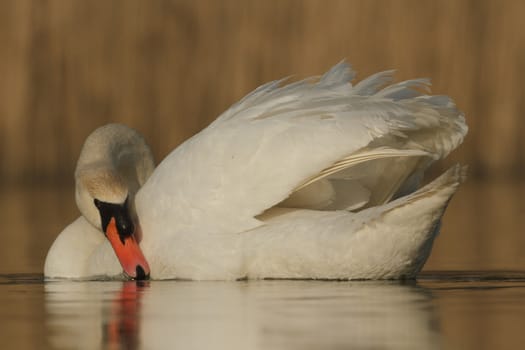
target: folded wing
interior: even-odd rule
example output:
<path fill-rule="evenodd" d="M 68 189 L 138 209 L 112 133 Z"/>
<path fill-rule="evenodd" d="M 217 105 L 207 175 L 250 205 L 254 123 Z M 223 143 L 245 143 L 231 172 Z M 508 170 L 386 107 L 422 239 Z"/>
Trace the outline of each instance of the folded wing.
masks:
<path fill-rule="evenodd" d="M 375 74 L 354 86 L 350 82 L 355 74 L 346 62 L 341 62 L 323 75 L 282 86 L 282 81 L 268 83 L 255 90 L 225 112 L 209 126 L 174 150 L 159 166 L 137 196 L 137 209 L 150 218 L 169 217 L 176 225 L 213 233 L 240 232 L 262 224 L 256 217 L 273 206 L 285 206 L 329 210 L 339 209 L 356 210 L 385 202 L 417 187 L 423 171 L 432 161 L 444 157 L 461 143 L 467 131 L 462 113 L 457 110 L 452 100 L 445 96 L 432 96 L 424 94 L 429 84 L 427 80 L 421 79 L 402 82 L 384 87 L 392 78 L 392 71 Z M 153 207 L 146 203 L 157 203 Z"/>

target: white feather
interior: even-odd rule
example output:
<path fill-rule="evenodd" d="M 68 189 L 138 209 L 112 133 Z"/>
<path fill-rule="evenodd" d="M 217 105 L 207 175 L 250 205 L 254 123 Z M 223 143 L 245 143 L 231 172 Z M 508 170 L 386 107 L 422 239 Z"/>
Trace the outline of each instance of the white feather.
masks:
<path fill-rule="evenodd" d="M 348 65 L 342 61 L 317 82 L 307 79 L 281 88 L 278 83 L 271 83 L 257 89 L 224 113 L 211 125 L 176 149 L 158 166 L 157 170 L 138 195 L 142 203 L 165 202 L 166 206 L 153 209 L 149 206 L 141 206 L 147 216 L 168 216 L 197 231 L 216 232 L 230 231 L 234 226 L 239 231 L 253 228 L 260 224 L 255 217 L 285 199 L 298 187 L 327 169 L 367 147 L 368 156 L 373 158 L 374 147 L 380 153 L 385 147 L 412 152 L 427 152 L 438 158 L 445 156 L 461 142 L 467 130 L 462 114 L 453 107 L 431 104 L 427 99 L 417 98 L 396 100 L 385 97 L 359 96 L 347 80 L 354 76 Z M 367 91 L 383 85 L 390 72 L 366 79 Z M 208 220 L 197 219 L 201 213 L 206 213 Z M 182 208 L 173 211 L 173 206 Z"/>

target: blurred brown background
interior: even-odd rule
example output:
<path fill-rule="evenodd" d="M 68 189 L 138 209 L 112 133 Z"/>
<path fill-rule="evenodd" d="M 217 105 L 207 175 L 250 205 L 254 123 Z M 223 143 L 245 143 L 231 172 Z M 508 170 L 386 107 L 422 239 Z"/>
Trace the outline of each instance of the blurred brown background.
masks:
<path fill-rule="evenodd" d="M 290 75 L 301 77 L 319 74 L 345 57 L 357 71 L 359 80 L 376 71 L 396 68 L 398 80 L 427 76 L 433 80 L 433 93 L 451 95 L 466 115 L 471 130 L 464 144 L 447 162 L 459 161 L 470 165 L 470 180 L 454 200 L 447 214 L 444 228 L 428 266 L 436 268 L 478 267 L 516 268 L 525 265 L 520 252 L 525 244 L 521 234 L 524 163 L 525 95 L 522 85 L 525 78 L 525 31 L 523 27 L 525 0 L 378 0 L 184 1 L 149 1 L 127 0 L 102 1 L 34 0 L 7 0 L 0 3 L 0 207 L 4 221 L 9 222 L 20 249 L 10 249 L 4 253 L 17 258 L 21 250 L 26 257 L 2 268 L 39 271 L 49 244 L 63 226 L 77 215 L 72 193 L 74 165 L 84 139 L 96 127 L 109 122 L 122 122 L 138 129 L 149 141 L 158 161 L 183 141 L 203 128 L 233 103 L 262 83 Z M 36 232 L 43 238 L 39 242 L 26 236 Z M 467 251 L 471 260 L 464 261 Z"/>
<path fill-rule="evenodd" d="M 123 122 L 140 130 L 150 142 L 159 160 L 181 142 L 204 127 L 231 104 L 262 83 L 292 74 L 298 77 L 319 74 L 345 57 L 358 72 L 359 80 L 376 71 L 394 68 L 398 70 L 397 78 L 430 77 L 433 82 L 433 93 L 451 95 L 466 115 L 470 126 L 469 138 L 454 157 L 470 164 L 472 176 L 498 179 L 519 178 L 523 175 L 525 143 L 521 137 L 525 130 L 525 33 L 523 29 L 524 1 L 441 0 L 313 1 L 294 0 L 274 1 L 118 1 L 19 0 L 0 2 L 0 173 L 3 184 L 38 182 L 56 183 L 71 182 L 75 162 L 84 138 L 96 127 L 111 121 Z"/>

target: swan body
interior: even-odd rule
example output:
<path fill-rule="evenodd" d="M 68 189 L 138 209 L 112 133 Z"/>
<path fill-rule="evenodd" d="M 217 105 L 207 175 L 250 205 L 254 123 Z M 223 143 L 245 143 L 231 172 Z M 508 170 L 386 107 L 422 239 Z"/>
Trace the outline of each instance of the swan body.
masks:
<path fill-rule="evenodd" d="M 355 74 L 343 61 L 321 76 L 282 86 L 282 81 L 268 83 L 255 90 L 225 112 L 205 129 L 172 151 L 155 169 L 149 148 L 137 132 L 122 125 L 112 124 L 97 129 L 86 140 L 76 170 L 76 199 L 82 216 L 60 234 L 48 253 L 44 269 L 46 277 L 85 278 L 120 275 L 123 269 L 131 277 L 144 277 L 144 273 L 155 279 L 234 280 L 244 278 L 295 278 L 374 279 L 415 277 L 426 261 L 448 202 L 465 176 L 465 169 L 456 165 L 424 187 L 419 187 L 424 171 L 434 161 L 443 158 L 460 145 L 468 130 L 464 118 L 449 97 L 427 95 L 428 81 L 421 78 L 390 85 L 392 70 L 376 74 L 354 85 L 350 84 Z M 140 245 L 138 257 L 124 262 L 117 245 L 128 247 L 128 238 Z"/>

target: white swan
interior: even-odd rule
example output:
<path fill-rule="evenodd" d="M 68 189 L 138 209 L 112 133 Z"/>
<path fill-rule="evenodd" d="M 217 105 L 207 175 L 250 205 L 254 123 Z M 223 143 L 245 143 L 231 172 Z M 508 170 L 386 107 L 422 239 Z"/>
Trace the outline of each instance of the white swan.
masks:
<path fill-rule="evenodd" d="M 84 278 L 119 275 L 123 271 L 132 278 L 177 279 L 293 278 L 372 279 L 412 277 L 419 272 L 429 254 L 447 203 L 464 177 L 464 169 L 457 165 L 426 186 L 418 189 L 424 170 L 434 161 L 444 157 L 461 143 L 468 130 L 464 118 L 449 97 L 421 94 L 430 82 L 420 78 L 386 86 L 391 79 L 391 71 L 376 74 L 352 86 L 354 72 L 343 61 L 319 78 L 311 78 L 283 86 L 279 80 L 261 86 L 229 109 L 208 127 L 179 146 L 155 169 L 149 148 L 138 133 L 122 125 L 112 124 L 97 129 L 86 140 L 76 167 L 76 200 L 82 216 L 60 234 L 50 249 L 44 267 L 45 277 Z"/>

